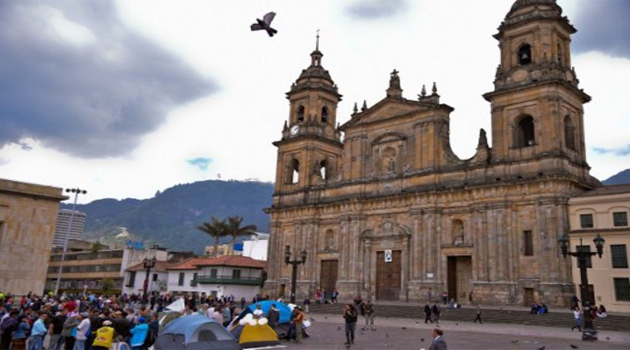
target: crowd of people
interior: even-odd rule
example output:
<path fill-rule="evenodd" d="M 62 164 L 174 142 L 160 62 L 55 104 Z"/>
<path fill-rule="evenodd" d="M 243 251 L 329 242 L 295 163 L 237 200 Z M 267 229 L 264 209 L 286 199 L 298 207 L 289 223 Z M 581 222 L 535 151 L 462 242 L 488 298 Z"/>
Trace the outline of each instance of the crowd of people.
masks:
<path fill-rule="evenodd" d="M 107 296 L 90 293 L 54 295 L 50 294 L 41 296 L 32 293 L 19 297 L 5 295 L 0 292 L 0 350 L 44 350 L 97 350 L 108 349 L 116 342 L 125 342 L 134 350 L 143 350 L 149 347 L 157 338 L 159 327 L 158 314 L 177 298 L 184 298 L 184 306 L 183 314 L 202 314 L 212 318 L 226 327 L 237 314 L 237 305 L 243 310 L 249 301 L 244 298 L 237 301 L 233 296 L 225 296 L 218 298 L 211 295 L 176 295 L 172 294 L 152 295 L 145 297 L 136 294 Z M 258 294 L 250 301 L 255 302 L 268 299 L 268 296 Z"/>

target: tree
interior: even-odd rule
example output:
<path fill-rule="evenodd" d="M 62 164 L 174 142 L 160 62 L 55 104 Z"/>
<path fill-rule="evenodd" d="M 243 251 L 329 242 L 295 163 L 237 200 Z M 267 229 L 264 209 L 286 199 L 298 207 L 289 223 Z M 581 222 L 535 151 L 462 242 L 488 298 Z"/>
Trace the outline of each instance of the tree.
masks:
<path fill-rule="evenodd" d="M 218 257 L 218 247 L 220 238 L 224 237 L 228 235 L 226 231 L 226 224 L 225 220 L 219 220 L 213 216 L 210 223 L 204 222 L 196 229 L 205 233 L 209 236 L 214 239 L 213 250 L 213 257 Z"/>
<path fill-rule="evenodd" d="M 258 229 L 255 225 L 249 225 L 242 227 L 241 226 L 243 218 L 239 216 L 235 216 L 233 217 L 229 217 L 226 224 L 226 230 L 228 235 L 232 237 L 231 245 L 232 255 L 234 252 L 234 244 L 238 236 L 242 236 L 253 233 Z"/>
<path fill-rule="evenodd" d="M 114 288 L 116 285 L 115 280 L 114 282 L 111 278 L 106 278 L 102 279 L 100 284 L 101 286 L 101 290 L 105 293 L 106 293 Z"/>

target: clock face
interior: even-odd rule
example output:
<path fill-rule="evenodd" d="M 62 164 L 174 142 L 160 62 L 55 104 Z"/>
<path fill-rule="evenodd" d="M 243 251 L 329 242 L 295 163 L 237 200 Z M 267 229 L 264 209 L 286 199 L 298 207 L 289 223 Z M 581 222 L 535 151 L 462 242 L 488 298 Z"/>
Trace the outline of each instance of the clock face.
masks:
<path fill-rule="evenodd" d="M 295 125 L 291 127 L 290 131 L 291 135 L 295 135 L 297 134 L 299 130 L 299 126 L 297 125 Z"/>

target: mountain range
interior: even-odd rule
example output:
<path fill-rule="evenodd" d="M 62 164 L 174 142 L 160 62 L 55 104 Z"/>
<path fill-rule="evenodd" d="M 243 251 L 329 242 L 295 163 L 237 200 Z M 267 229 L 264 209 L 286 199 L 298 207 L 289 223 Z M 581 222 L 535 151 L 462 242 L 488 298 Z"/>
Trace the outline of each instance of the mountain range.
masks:
<path fill-rule="evenodd" d="M 135 199 L 106 199 L 96 200 L 88 204 L 77 205 L 77 210 L 87 213 L 85 228 L 85 239 L 98 240 L 103 243 L 124 243 L 128 241 L 141 241 L 147 246 L 158 244 L 171 250 L 182 250 L 202 253 L 205 246 L 212 244 L 212 239 L 195 228 L 205 222 L 210 222 L 212 215 L 220 219 L 238 215 L 243 217 L 243 226 L 252 224 L 257 226 L 257 232 L 269 232 L 269 218 L 262 209 L 271 205 L 273 189 L 273 184 L 260 182 L 210 180 L 186 184 L 180 184 L 157 193 L 153 198 L 141 200 Z M 62 208 L 71 209 L 72 205 L 62 203 Z"/>

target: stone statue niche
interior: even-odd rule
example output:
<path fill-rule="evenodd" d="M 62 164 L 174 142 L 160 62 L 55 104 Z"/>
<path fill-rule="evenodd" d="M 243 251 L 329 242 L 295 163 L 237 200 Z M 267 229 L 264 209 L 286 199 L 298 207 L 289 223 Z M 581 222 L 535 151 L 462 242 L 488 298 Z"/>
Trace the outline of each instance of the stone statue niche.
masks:
<path fill-rule="evenodd" d="M 462 221 L 460 220 L 453 220 L 452 234 L 453 240 L 452 242 L 453 246 L 459 246 L 464 244 L 464 225 Z"/>

